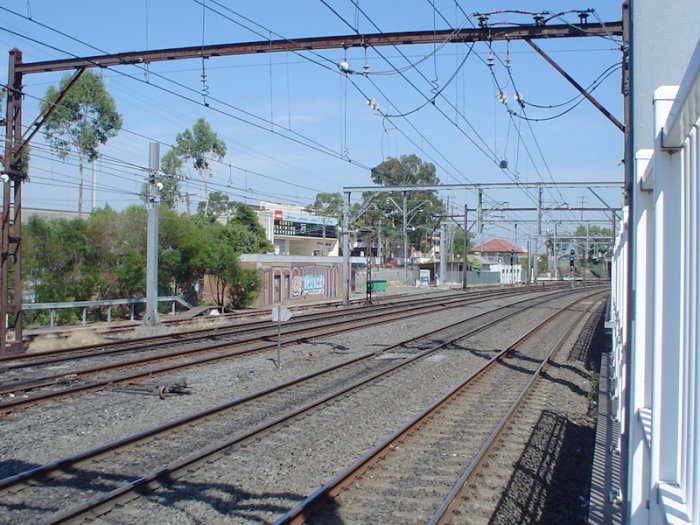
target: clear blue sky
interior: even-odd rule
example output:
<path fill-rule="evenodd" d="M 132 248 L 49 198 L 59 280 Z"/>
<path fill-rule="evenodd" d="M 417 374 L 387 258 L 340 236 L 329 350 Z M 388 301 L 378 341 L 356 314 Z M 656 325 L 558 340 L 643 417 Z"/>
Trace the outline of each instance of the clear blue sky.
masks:
<path fill-rule="evenodd" d="M 203 116 L 229 147 L 225 160 L 214 164 L 209 189 L 227 192 L 232 199 L 256 203 L 262 199 L 304 205 L 313 202 L 316 192 L 341 192 L 343 186 L 371 185 L 369 170 L 387 157 L 413 153 L 434 164 L 443 183 L 468 183 L 560 181 L 622 181 L 623 134 L 586 101 L 551 108 L 525 107 L 530 122 L 508 115 L 507 107 L 524 117 L 514 100 L 516 89 L 528 103 L 554 107 L 578 96 L 576 91 L 523 42 L 493 43 L 495 77 L 508 97 L 508 107 L 499 102 L 493 77 L 485 62 L 489 53 L 488 44 L 464 45 L 383 47 L 378 49 L 278 54 L 182 61 L 115 68 L 101 72 L 124 120 L 124 129 L 101 150 L 105 157 L 97 162 L 97 207 L 108 204 L 117 209 L 140 203 L 138 196 L 148 162 L 148 142 L 160 141 L 163 154 L 178 134 Z M 473 27 L 477 20 L 473 13 L 506 10 L 561 13 L 563 1 L 495 1 L 413 0 L 372 2 L 365 0 L 325 0 L 233 2 L 206 0 L 134 0 L 110 1 L 0 0 L 0 78 L 7 83 L 7 50 L 20 47 L 26 62 L 118 52 L 229 42 L 365 33 Z M 75 159 L 58 160 L 39 135 L 32 148 L 31 179 L 24 187 L 24 207 L 77 209 L 77 169 Z M 581 84 L 588 86 L 621 60 L 619 39 L 581 38 L 537 42 Z M 30 123 L 37 114 L 37 101 L 51 84 L 58 84 L 61 74 L 40 74 L 25 76 L 24 124 Z M 614 70 L 593 93 L 619 120 L 623 120 L 619 70 Z M 579 4 L 566 1 L 567 9 L 596 9 L 590 20 L 615 21 L 621 18 L 619 2 L 591 0 Z M 579 189 L 546 192 L 547 204 L 603 205 L 590 191 Z M 514 191 L 485 193 L 486 207 L 507 201 L 512 206 L 533 206 L 532 197 Z M 489 16 L 490 23 L 532 23 L 532 15 L 503 12 Z M 444 193 L 456 207 L 476 206 L 473 192 Z M 513 239 L 514 225 L 501 223 L 488 227 L 485 236 Z M 192 194 L 193 208 L 204 195 L 200 177 L 193 172 L 185 190 Z M 620 192 L 603 190 L 597 192 L 615 208 L 621 204 Z M 368 71 L 369 75 L 342 75 L 335 66 L 344 59 L 353 71 Z M 524 222 L 519 230 L 522 240 L 534 227 Z M 578 22 L 573 13 L 551 22 Z M 375 99 L 379 109 L 372 111 L 364 96 Z M 498 169 L 497 160 L 508 160 L 509 171 Z M 88 182 L 84 199 L 88 211 L 91 200 Z M 583 219 L 593 221 L 604 217 L 588 213 Z M 510 55 L 510 78 L 503 64 Z M 425 102 L 439 92 L 434 104 Z M 516 214 L 504 216 L 515 223 Z M 407 117 L 386 117 L 410 112 Z M 571 218 L 570 213 L 551 217 Z"/>

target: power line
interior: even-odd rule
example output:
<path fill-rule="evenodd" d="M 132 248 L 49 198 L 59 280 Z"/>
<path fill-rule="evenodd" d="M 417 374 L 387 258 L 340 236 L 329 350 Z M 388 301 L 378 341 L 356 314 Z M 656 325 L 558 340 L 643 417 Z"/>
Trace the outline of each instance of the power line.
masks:
<path fill-rule="evenodd" d="M 294 136 L 286 135 L 266 126 L 252 122 L 222 109 L 213 107 L 165 87 L 117 70 L 111 67 L 106 67 L 111 71 L 117 74 L 148 85 L 174 96 L 183 99 L 244 123 L 324 154 L 346 162 L 364 169 L 369 170 L 369 166 L 336 152 L 331 148 L 295 131 L 275 123 L 214 97 L 208 96 L 210 100 L 250 117 L 285 130 Z M 49 26 L 28 18 L 6 8 L 0 8 L 24 19 L 78 42 L 104 54 L 109 54 L 108 52 L 79 40 Z M 70 56 L 77 58 L 74 54 L 57 47 L 10 30 L 5 28 L 0 28 L 17 36 L 47 47 Z M 147 74 L 155 76 L 186 90 L 201 95 L 198 91 L 192 88 L 149 69 Z M 146 71 L 142 66 L 134 65 L 139 69 Z M 335 71 L 335 67 L 331 68 L 323 66 L 327 69 Z"/>

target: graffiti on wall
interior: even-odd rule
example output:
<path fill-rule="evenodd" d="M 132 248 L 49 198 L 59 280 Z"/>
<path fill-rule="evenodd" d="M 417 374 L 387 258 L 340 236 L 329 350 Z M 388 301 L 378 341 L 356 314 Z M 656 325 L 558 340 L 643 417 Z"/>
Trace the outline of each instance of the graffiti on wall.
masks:
<path fill-rule="evenodd" d="M 294 276 L 292 283 L 292 296 L 296 297 L 308 295 L 323 295 L 325 290 L 325 276 L 318 274 L 316 275 Z"/>

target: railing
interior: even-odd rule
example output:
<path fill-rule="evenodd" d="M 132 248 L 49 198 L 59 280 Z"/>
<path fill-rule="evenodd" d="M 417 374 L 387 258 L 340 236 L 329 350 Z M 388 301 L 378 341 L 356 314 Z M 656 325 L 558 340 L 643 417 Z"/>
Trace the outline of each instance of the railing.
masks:
<path fill-rule="evenodd" d="M 700 136 L 700 49 L 698 45 L 680 87 L 660 87 L 654 95 L 655 148 L 636 152 L 637 179 L 633 189 L 633 216 L 626 217 L 615 247 L 610 324 L 613 330 L 613 369 L 616 399 L 630 402 L 617 404 L 617 415 L 628 443 L 628 484 L 626 494 L 629 523 L 700 524 L 700 322 Z M 627 237 L 631 230 L 634 242 Z"/>
<path fill-rule="evenodd" d="M 130 305 L 130 319 L 134 321 L 135 309 L 136 304 L 146 304 L 146 298 L 131 298 L 129 299 L 99 300 L 91 301 L 60 302 L 46 303 L 24 303 L 22 307 L 23 311 L 38 310 L 49 310 L 50 326 L 54 328 L 57 311 L 63 309 L 82 309 L 82 324 L 84 327 L 87 323 L 87 310 L 92 309 L 107 308 L 108 322 L 111 322 L 111 313 L 112 307 L 117 306 Z M 158 302 L 170 302 L 174 314 L 176 303 L 180 304 L 186 308 L 191 310 L 192 306 L 181 298 L 176 296 L 158 297 Z"/>

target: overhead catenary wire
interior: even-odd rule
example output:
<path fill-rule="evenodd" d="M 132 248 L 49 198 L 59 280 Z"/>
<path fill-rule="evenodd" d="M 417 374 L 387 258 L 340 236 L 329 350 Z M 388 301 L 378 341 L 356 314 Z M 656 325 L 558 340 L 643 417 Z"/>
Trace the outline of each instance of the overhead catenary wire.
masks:
<path fill-rule="evenodd" d="M 294 41 L 289 39 L 275 32 L 268 28 L 254 22 L 248 18 L 243 16 L 229 8 L 221 5 L 220 3 L 214 1 L 213 3 L 215 3 L 230 12 L 242 17 L 249 22 L 254 23 L 260 28 L 268 31 L 278 37 L 292 42 Z M 353 31 L 356 30 L 356 26 L 354 26 L 348 22 L 344 21 Z M 346 146 L 344 140 L 341 140 L 342 150 L 344 150 Z M 344 136 L 342 131 L 344 128 L 343 124 L 341 123 L 341 136 Z M 358 12 L 362 12 L 357 4 L 356 8 Z M 352 82 L 356 89 L 358 89 L 357 83 Z M 365 95 L 362 95 L 367 99 L 370 98 Z M 193 0 L 197 3 L 199 3 L 199 0 Z M 240 25 L 242 25 L 238 22 L 235 22 Z M 446 41 L 449 41 L 449 37 Z M 261 33 L 255 32 L 257 34 Z M 416 146 L 415 142 L 411 141 L 415 144 Z"/>
<path fill-rule="evenodd" d="M 359 21 L 359 10 L 356 9 L 356 16 L 358 19 Z M 358 28 L 359 24 L 359 22 L 355 24 L 354 23 L 355 28 Z M 206 2 L 207 6 L 208 8 L 210 3 L 210 2 Z M 435 6 L 435 2 L 432 2 L 431 5 Z M 270 120 L 267 122 L 271 122 L 273 120 L 271 117 Z M 417 140 L 419 142 L 423 139 L 414 139 Z M 427 92 L 427 91 L 424 87 L 423 90 Z M 406 127 L 402 125 L 401 127 Z M 433 57 L 435 56 L 433 53 Z M 394 60 L 393 58 L 390 60 Z M 329 61 L 328 63 L 330 63 Z M 291 127 L 290 125 L 289 127 Z"/>
<path fill-rule="evenodd" d="M 202 102 L 167 88 L 110 67 L 110 71 L 138 82 L 148 85 L 172 95 L 209 109 L 210 110 L 265 131 L 272 133 L 288 140 L 356 166 L 369 171 L 370 167 L 349 157 L 345 157 L 339 152 L 293 130 L 277 125 L 276 127 L 289 132 L 292 136 L 267 127 L 267 124 L 272 124 L 269 120 L 237 107 L 219 99 L 209 96 L 209 100 L 214 101 L 226 108 L 228 108 L 260 121 L 261 124 L 256 123 L 222 109 L 206 105 Z M 52 45 L 4 28 L 0 28 L 19 37 L 27 39 L 40 45 L 44 45 L 54 50 L 77 58 L 77 55 Z M 195 89 L 150 70 L 150 74 L 188 91 L 199 95 L 200 93 Z M 73 39 L 70 35 L 42 23 L 31 20 L 29 21 L 36 23 L 47 29 L 54 31 L 63 36 Z M 108 52 L 78 39 L 74 40 L 101 53 L 108 54 Z M 15 15 L 25 18 L 20 14 L 1 6 L 0 8 Z M 335 68 L 323 66 L 335 72 Z M 132 66 L 138 68 L 143 69 L 139 66 Z"/>
<path fill-rule="evenodd" d="M 544 180 L 541 175 L 525 141 L 520 130 L 520 126 L 513 122 L 513 115 L 510 115 L 509 128 L 512 123 L 519 139 L 518 142 L 518 153 L 520 144 L 522 144 L 534 169 L 539 176 L 541 180 Z M 534 135 L 534 130 L 530 127 L 531 134 L 533 135 L 533 139 L 536 143 L 541 156 L 547 170 L 548 170 L 551 180 L 553 180 L 552 176 L 543 154 L 535 136 Z M 458 10 L 474 25 L 473 21 L 469 17 L 457 0 L 454 0 L 456 9 Z M 506 67 L 509 77 L 509 81 L 517 93 L 518 91 L 513 81 L 510 67 Z M 504 89 L 500 87 L 494 73 L 492 67 L 490 69 L 493 79 L 499 90 L 500 93 Z M 441 15 L 444 21 L 449 25 L 449 21 L 445 17 Z M 557 190 L 562 201 L 564 200 L 559 190 Z M 530 195 L 528 191 L 524 191 L 525 195 Z M 489 42 L 489 48 L 492 53 L 491 45 Z M 534 13 L 526 13 L 531 15 Z M 502 62 L 499 56 L 499 61 Z"/>
<path fill-rule="evenodd" d="M 370 19 L 370 23 L 372 23 L 377 30 L 381 32 L 381 31 Z M 387 61 L 390 65 L 396 69 L 396 66 L 390 62 L 388 61 Z M 372 80 L 372 82 L 376 89 L 377 88 L 378 90 L 378 87 Z M 331 8 L 331 9 L 337 16 L 337 12 Z M 324 5 L 328 5 L 322 0 L 321 0 Z M 347 24 L 345 25 L 350 25 L 346 22 L 348 21 L 343 21 Z M 399 49 L 399 54 L 401 54 L 401 52 Z M 425 96 L 422 92 L 420 93 L 424 96 Z M 381 53 L 378 52 L 380 55 L 381 57 Z M 371 82 L 371 79 L 370 80 Z M 410 84 L 410 81 L 409 82 Z M 380 91 L 381 93 L 381 90 Z M 365 96 L 366 98 L 366 95 Z M 449 121 L 449 118 L 448 119 Z M 465 119 L 466 121 L 466 118 Z"/>
<path fill-rule="evenodd" d="M 489 158 L 495 163 L 497 162 L 496 154 L 490 148 L 483 139 L 473 127 L 466 117 L 462 115 L 465 121 L 482 141 L 486 149 L 490 150 L 490 155 L 484 151 L 484 149 L 474 142 L 475 141 L 464 132 L 459 125 L 454 122 L 441 110 L 434 103 L 433 105 L 443 116 L 456 126 L 459 131 L 463 134 L 479 149 Z M 402 74 L 401 76 L 424 97 L 428 98 L 419 88 Z M 377 31 L 381 33 L 381 29 L 360 9 L 363 14 L 374 27 Z M 320 1 L 338 16 L 337 12 L 328 5 L 324 0 Z M 396 66 L 385 58 L 383 59 L 392 67 L 396 69 Z M 512 174 L 508 174 L 506 170 L 504 170 L 514 182 L 518 182 L 514 178 Z M 431 82 L 419 71 L 417 72 L 429 83 Z M 403 53 L 396 46 L 395 47 L 401 56 Z M 377 50 L 375 50 L 379 55 L 383 57 L 382 53 Z M 347 21 L 343 20 L 346 25 L 349 25 Z M 357 5 L 353 0 L 350 1 L 354 4 Z"/>
<path fill-rule="evenodd" d="M 528 157 L 540 180 L 545 181 L 544 177 L 538 168 L 536 163 L 523 137 L 519 127 L 516 128 L 519 140 L 522 144 Z M 495 74 L 493 66 L 494 65 L 482 60 L 487 67 L 491 74 L 492 80 L 499 94 L 502 94 L 504 89 L 500 84 Z M 533 130 L 530 126 L 530 131 L 534 141 L 537 144 L 540 155 L 549 175 L 550 180 L 554 183 L 554 178 L 547 164 L 542 151 L 539 147 L 536 137 Z M 510 81 L 517 94 L 517 89 L 512 74 L 511 67 L 506 68 L 508 75 Z M 502 100 L 504 106 L 511 122 L 513 119 L 513 113 L 508 107 L 506 102 Z M 503 64 L 500 58 L 497 54 L 493 54 L 493 50 L 489 42 L 490 53 L 495 57 L 498 57 L 499 63 Z M 530 196 L 532 202 L 536 203 L 535 197 L 529 192 L 524 192 Z M 560 199 L 564 200 L 561 192 L 557 189 Z"/>
<path fill-rule="evenodd" d="M 134 76 L 129 75 L 125 75 L 124 73 L 115 71 L 115 73 L 131 78 L 138 81 L 143 81 L 140 79 L 132 77 Z M 48 46 L 52 48 L 53 49 L 70 55 L 72 53 L 70 53 L 59 48 L 55 46 Z M 289 184 L 298 188 L 299 186 L 298 184 L 290 183 L 287 181 L 282 181 L 281 179 L 277 179 L 275 180 Z M 163 88 L 159 86 L 154 86 L 165 90 L 172 93 L 172 91 L 165 88 Z M 63 35 L 67 36 L 69 38 L 73 38 L 64 33 L 56 30 L 58 32 Z M 353 159 L 342 159 L 347 161 L 348 162 L 353 163 Z M 34 39 L 35 42 L 43 45 L 44 43 Z M 97 51 L 104 52 L 101 50 L 98 49 L 100 48 L 96 48 L 93 46 L 89 46 L 95 49 L 99 50 Z M 41 24 L 44 26 L 49 29 L 54 29 L 49 27 L 51 26 L 46 26 L 45 24 Z M 311 191 L 317 191 L 316 189 L 308 188 L 310 192 Z M 264 176 L 264 175 L 257 172 L 251 172 L 259 175 Z M 85 45 L 90 45 L 81 41 L 79 41 Z M 154 85 L 154 84 L 147 82 L 146 83 L 150 85 Z M 195 100 L 189 99 L 190 100 L 196 103 L 196 101 Z M 237 117 L 229 114 L 229 116 L 233 116 L 235 118 L 239 118 Z M 368 166 L 364 168 L 368 169 Z M 36 22 L 32 21 L 32 22 L 37 23 L 39 22 Z M 179 96 L 183 96 L 181 95 L 177 94 Z M 19 35 L 17 36 L 21 36 L 23 35 Z M 186 98 L 188 97 L 184 97 L 182 98 Z"/>
<path fill-rule="evenodd" d="M 436 104 L 431 105 L 445 118 L 456 127 L 457 130 L 492 162 L 497 166 L 499 160 L 497 155 L 463 113 L 460 115 L 463 119 L 477 139 L 473 138 L 470 134 L 465 131 L 455 122 Z M 427 95 L 407 77 L 402 73 L 400 73 L 401 77 L 408 82 L 409 85 L 428 101 L 430 97 Z M 360 11 L 363 15 L 378 32 L 383 33 L 377 25 L 361 8 Z M 383 55 L 379 50 L 375 48 L 375 52 L 385 60 L 391 67 L 395 68 L 394 64 Z M 428 85 L 432 85 L 429 79 L 418 69 L 415 71 L 425 80 Z M 441 94 L 438 96 L 454 109 L 456 108 L 445 96 Z M 399 54 L 408 62 L 410 62 L 402 51 L 394 44 L 392 44 Z M 515 178 L 506 171 L 506 173 L 515 183 Z M 324 5 L 328 6 L 326 0 L 320 0 Z M 354 0 L 349 0 L 354 3 Z"/>
<path fill-rule="evenodd" d="M 554 181 L 553 176 L 540 145 L 538 141 L 531 123 L 556 118 L 559 116 L 552 117 L 549 119 L 536 119 L 528 117 L 526 112 L 525 105 L 521 102 L 519 105 L 522 112 L 522 116 L 512 110 L 505 104 L 511 120 L 515 117 L 525 121 L 529 129 L 536 147 L 544 165 L 549 175 L 550 180 Z M 592 91 L 614 72 L 622 66 L 618 62 L 604 70 L 590 85 L 590 91 Z M 510 83 L 518 94 L 518 90 L 515 81 L 513 77 L 511 68 L 506 68 Z M 565 112 L 567 113 L 580 104 L 585 98 L 580 95 L 580 100 Z M 557 192 L 561 201 L 565 201 L 560 191 L 557 188 Z M 530 151 L 526 147 L 526 151 L 531 158 Z M 494 81 L 497 85 L 497 78 L 493 76 Z M 533 166 L 537 169 L 533 159 Z M 573 218 L 573 213 L 570 213 Z"/>
<path fill-rule="evenodd" d="M 172 93 L 172 91 L 167 89 L 160 86 L 155 86 L 158 87 Z M 346 160 L 351 163 L 353 163 L 352 159 L 347 158 L 343 159 Z M 103 51 L 98 49 L 100 48 L 95 48 L 94 46 L 89 46 L 91 47 L 98 50 L 102 52 Z M 65 35 L 65 33 L 61 33 L 64 35 L 70 38 L 73 38 L 69 36 L 71 35 Z M 166 80 L 168 80 L 172 82 L 175 82 L 168 79 L 166 77 Z M 252 115 L 253 116 L 257 118 L 259 118 L 258 116 Z M 124 73 L 118 72 L 116 73 L 121 74 L 123 74 Z M 90 45 L 88 44 L 87 44 L 83 42 L 84 45 Z M 134 80 L 140 81 L 140 79 L 136 79 Z M 148 83 L 152 85 L 154 84 L 150 83 Z M 175 94 L 181 96 L 183 95 Z M 236 108 L 234 109 L 238 109 L 240 108 Z M 369 168 L 367 167 L 365 166 L 365 168 Z M 199 3 L 201 2 L 196 2 Z M 58 49 L 60 48 L 55 48 Z M 180 83 L 175 83 L 178 84 Z M 186 98 L 188 97 L 183 97 Z M 192 101 L 195 102 L 197 101 Z M 354 163 L 357 164 L 359 163 Z"/>
<path fill-rule="evenodd" d="M 277 182 L 289 185 L 297 188 L 301 188 L 314 192 L 318 189 L 292 182 L 265 174 L 261 172 L 247 168 L 209 156 L 205 156 L 208 162 L 225 166 L 239 170 Z M 143 165 L 123 160 L 104 154 L 100 154 L 100 159 L 111 160 L 116 164 L 128 167 L 141 172 L 147 173 L 150 169 Z M 169 148 L 175 148 L 176 146 L 136 132 L 123 128 L 120 131 L 126 132 L 153 142 L 159 142 Z M 44 145 L 44 151 L 53 151 L 49 145 Z M 78 156 L 77 152 L 70 151 L 69 156 Z M 32 95 L 25 95 L 40 101 L 41 99 Z M 7 87 L 6 84 L 0 84 L 3 87 Z M 34 146 L 41 143 L 36 142 Z"/>

